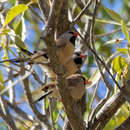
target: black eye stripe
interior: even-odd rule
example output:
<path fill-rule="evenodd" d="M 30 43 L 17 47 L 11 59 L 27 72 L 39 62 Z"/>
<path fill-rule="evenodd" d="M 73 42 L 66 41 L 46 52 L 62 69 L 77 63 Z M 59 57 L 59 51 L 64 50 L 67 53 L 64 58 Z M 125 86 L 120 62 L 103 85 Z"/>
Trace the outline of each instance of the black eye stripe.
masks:
<path fill-rule="evenodd" d="M 45 54 L 43 54 L 44 57 L 48 59 L 49 58 L 46 52 Z"/>
<path fill-rule="evenodd" d="M 75 36 L 72 36 L 69 41 L 75 46 L 75 42 L 76 38 Z"/>
<path fill-rule="evenodd" d="M 73 34 L 75 33 L 71 31 L 68 33 Z"/>

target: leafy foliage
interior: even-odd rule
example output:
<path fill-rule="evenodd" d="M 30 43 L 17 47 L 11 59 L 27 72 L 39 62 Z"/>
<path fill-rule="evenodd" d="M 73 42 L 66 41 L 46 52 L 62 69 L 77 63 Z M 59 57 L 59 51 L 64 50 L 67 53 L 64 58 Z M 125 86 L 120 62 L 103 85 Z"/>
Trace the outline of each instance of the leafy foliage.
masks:
<path fill-rule="evenodd" d="M 20 1 L 16 0 L 9 0 L 11 1 L 2 0 L 0 3 L 0 7 L 5 9 L 3 11 L 0 9 L 0 60 L 6 60 L 14 58 L 28 58 L 29 56 L 23 53 L 20 48 L 26 49 L 32 52 L 35 50 L 42 50 L 42 48 L 46 46 L 44 41 L 40 40 L 41 29 L 45 26 L 46 22 L 44 22 L 43 18 L 38 6 L 38 1 L 34 0 L 28 3 L 24 0 Z M 129 1 L 125 0 L 121 6 L 121 11 L 119 12 L 102 5 L 103 8 L 100 8 L 98 17 L 96 17 L 95 31 L 94 34 L 96 50 L 97 53 L 106 64 L 109 68 L 109 70 L 113 70 L 113 75 L 119 80 L 117 80 L 120 85 L 124 82 L 124 78 L 129 78 L 129 58 L 130 52 L 129 47 L 130 41 L 129 32 L 130 28 L 127 23 L 129 19 L 122 17 L 124 15 L 129 16 Z M 17 127 L 21 130 L 31 129 L 38 123 L 41 125 L 38 120 L 35 113 L 31 111 L 30 107 L 27 102 L 26 94 L 23 89 L 24 84 L 18 82 L 14 87 L 4 93 L 5 100 L 13 102 L 15 106 L 26 112 L 25 114 L 29 117 L 28 120 L 23 117 L 17 112 L 11 108 L 9 111 L 13 118 Z M 87 92 L 86 105 L 85 120 L 88 121 L 89 116 L 92 111 L 100 101 L 102 93 L 106 93 L 105 89 L 99 89 L 105 84 L 102 84 L 103 80 L 101 79 L 101 75 L 97 66 L 94 58 L 85 45 L 81 48 L 83 52 L 88 53 L 88 60 L 86 66 L 86 61 L 82 68 L 85 77 L 92 81 L 91 88 L 86 90 Z M 0 62 L 0 91 L 4 91 L 6 87 L 8 87 L 11 82 L 17 81 L 19 77 L 22 77 L 25 70 L 30 71 L 28 62 L 19 64 L 6 62 L 2 64 Z M 57 130 L 61 128 L 65 119 L 66 115 L 62 103 L 57 102 L 56 99 L 53 107 L 53 111 L 51 117 L 49 114 L 50 101 L 48 98 L 41 102 L 36 105 L 37 110 L 46 115 L 47 120 L 49 125 L 52 127 L 52 121 L 54 121 L 54 125 Z M 38 65 L 33 68 L 35 68 L 33 73 L 28 77 L 29 81 L 29 87 L 31 88 L 32 96 L 34 100 L 42 95 L 41 87 L 43 87 L 43 84 L 48 83 L 49 79 L 44 78 L 44 73 Z M 128 105 L 124 104 L 109 122 L 103 130 L 108 130 L 113 129 L 120 124 L 128 117 L 129 113 L 127 109 Z M 89 32 L 86 33 L 88 22 L 92 18 L 91 13 L 91 9 L 87 10 L 79 21 L 75 24 L 83 35 L 87 38 Z M 76 3 L 73 1 L 69 1 L 68 7 L 69 9 L 70 15 L 69 19 L 75 18 L 82 10 L 82 4 Z M 51 8 L 52 6 L 52 0 L 45 0 L 46 7 Z M 113 0 L 112 5 L 107 1 L 103 0 L 103 3 L 107 3 L 110 7 L 115 6 L 113 3 L 118 1 Z M 77 48 L 76 46 L 77 51 L 81 42 L 83 41 L 79 38 L 76 42 Z M 8 126 L 2 120 L 0 123 L 0 128 Z M 110 78 L 106 76 L 108 80 L 114 88 L 115 84 Z M 101 63 L 101 68 L 106 75 L 108 74 L 105 71 L 104 67 Z M 93 95 L 95 90 L 94 98 L 92 102 Z M 126 35 L 124 40 L 124 38 L 122 34 Z M 93 106 L 90 109 L 90 103 Z M 11 95 L 11 91 L 13 91 L 13 95 Z M 6 10 L 5 6 L 9 7 Z M 95 85 L 97 89 L 101 91 L 96 90 Z M 23 68 L 20 66 L 24 66 Z M 115 4 L 118 5 L 118 3 Z M 105 95 L 102 96 L 105 97 Z"/>

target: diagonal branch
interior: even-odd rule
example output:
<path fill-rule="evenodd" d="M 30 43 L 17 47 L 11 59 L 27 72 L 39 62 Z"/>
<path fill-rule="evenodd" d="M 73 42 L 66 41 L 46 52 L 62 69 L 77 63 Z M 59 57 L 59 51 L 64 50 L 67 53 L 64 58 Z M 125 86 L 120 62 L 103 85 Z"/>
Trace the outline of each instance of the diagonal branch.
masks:
<path fill-rule="evenodd" d="M 121 106 L 127 99 L 126 96 L 129 97 L 130 93 L 130 80 L 128 80 L 125 85 L 121 87 L 122 89 L 122 91 L 119 91 L 116 93 L 108 100 L 107 101 L 104 105 L 96 115 L 92 122 L 91 121 L 92 125 L 91 123 L 91 129 L 93 130 L 97 129 L 95 130 L 100 130 L 104 128 L 105 126 L 117 111 Z M 123 94 L 125 93 L 126 95 Z"/>
<path fill-rule="evenodd" d="M 18 107 L 14 104 L 13 104 L 6 100 L 3 101 L 11 108 L 20 116 L 24 119 L 27 120 L 28 120 L 33 123 L 33 119 L 32 119 L 27 115 L 28 114 L 23 111 Z"/>
<path fill-rule="evenodd" d="M 96 116 L 93 120 L 93 122 L 91 122 L 92 130 L 100 130 L 104 128 L 105 126 L 109 121 L 112 117 L 117 111 L 125 101 L 125 99 L 122 95 L 122 92 L 119 91 L 111 97 L 104 105 L 96 115 Z"/>
<path fill-rule="evenodd" d="M 18 130 L 13 120 L 13 119 L 8 110 L 8 108 L 7 103 L 6 105 L 4 101 L 3 103 L 3 99 L 4 98 L 0 97 L 0 101 L 1 105 L 0 110 L 0 115 L 5 122 L 6 122 L 11 129 L 12 130 Z"/>
<path fill-rule="evenodd" d="M 121 90 L 120 86 L 111 73 L 105 62 L 98 56 L 94 49 L 91 48 L 91 47 L 82 36 L 78 31 L 79 30 L 75 30 L 79 33 L 80 37 L 87 46 L 89 50 L 93 53 L 95 57 L 99 60 L 106 70 L 111 77 L 113 81 L 114 81 L 118 88 L 119 89 Z"/>
<path fill-rule="evenodd" d="M 75 19 L 72 21 L 73 24 L 79 21 L 80 19 L 84 14 L 91 4 L 92 2 L 92 0 L 88 0 L 87 4 L 85 6 L 81 11 L 76 17 L 77 18 L 73 18 Z"/>

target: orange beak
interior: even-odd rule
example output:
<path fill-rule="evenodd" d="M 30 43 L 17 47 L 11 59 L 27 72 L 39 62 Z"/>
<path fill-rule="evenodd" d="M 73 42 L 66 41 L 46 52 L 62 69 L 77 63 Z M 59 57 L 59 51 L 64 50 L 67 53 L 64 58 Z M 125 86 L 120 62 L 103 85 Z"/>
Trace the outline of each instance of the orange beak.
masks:
<path fill-rule="evenodd" d="M 84 58 L 88 56 L 84 54 L 80 54 L 80 58 Z"/>
<path fill-rule="evenodd" d="M 74 35 L 72 35 L 77 37 L 79 34 L 78 32 L 74 32 Z"/>
<path fill-rule="evenodd" d="M 85 80 L 85 84 L 87 85 L 91 85 L 93 83 L 91 81 Z"/>

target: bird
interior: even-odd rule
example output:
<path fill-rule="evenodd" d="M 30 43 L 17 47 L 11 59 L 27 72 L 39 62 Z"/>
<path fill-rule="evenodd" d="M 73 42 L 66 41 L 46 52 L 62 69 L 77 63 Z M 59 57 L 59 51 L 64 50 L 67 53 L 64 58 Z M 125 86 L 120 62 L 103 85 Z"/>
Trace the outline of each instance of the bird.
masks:
<path fill-rule="evenodd" d="M 57 50 L 58 52 L 57 51 L 59 58 L 59 59 L 62 65 L 63 65 L 72 57 L 75 50 L 75 41 L 77 37 L 79 34 L 80 33 L 72 31 L 68 31 L 64 33 L 60 36 L 58 37 L 60 38 L 56 39 L 56 47 L 58 48 Z"/>
<path fill-rule="evenodd" d="M 80 74 L 74 74 L 66 78 L 67 82 L 68 82 L 68 86 L 67 88 L 70 92 L 71 95 L 74 100 L 78 100 L 81 99 L 85 92 L 87 86 L 88 87 L 91 83 L 92 82 L 87 80 Z M 34 102 L 36 103 L 40 101 L 46 97 L 48 96 L 50 97 L 54 97 L 58 99 L 58 101 L 61 101 L 61 97 L 58 90 L 57 89 L 57 84 L 56 82 L 52 82 L 48 84 L 43 87 L 42 90 L 43 91 L 46 93 Z"/>
<path fill-rule="evenodd" d="M 80 50 L 79 52 L 74 52 L 73 56 L 66 62 L 67 63 L 63 65 L 63 68 L 65 73 L 65 77 L 67 77 L 75 73 L 80 69 L 78 68 L 82 65 L 83 61 L 83 57 L 84 58 L 88 56 L 84 54 L 81 54 Z M 47 76 L 51 81 L 55 81 L 56 79 L 56 75 L 55 73 L 49 65 L 44 64 L 40 64 L 41 67 Z M 41 60 L 41 58 L 36 56 L 34 57 L 32 57 L 32 59 L 31 61 L 35 60 L 33 61 L 37 62 L 40 62 Z"/>
<path fill-rule="evenodd" d="M 16 62 L 22 61 L 20 62 L 26 61 L 30 64 L 36 63 L 37 65 L 37 63 L 40 64 L 41 67 L 47 76 L 51 81 L 55 81 L 56 79 L 56 75 L 55 73 L 49 64 L 49 59 L 46 51 L 48 50 L 44 49 L 45 50 L 37 52 L 33 55 L 32 56 L 32 57 L 25 59 L 27 60 L 21 59 L 14 59 L 11 61 Z M 67 63 L 63 65 L 63 67 L 65 74 L 64 76 L 67 77 L 77 72 L 81 66 L 83 62 L 83 58 L 87 57 L 87 55 L 83 54 L 79 51 L 78 52 L 74 52 L 73 56 L 66 62 Z M 46 64 L 41 64 L 43 63 L 48 63 Z"/>
<path fill-rule="evenodd" d="M 77 32 L 72 31 L 68 31 L 59 36 L 56 40 L 57 54 L 58 54 L 60 63 L 63 65 L 66 73 L 66 76 L 68 76 L 73 73 L 75 73 L 76 70 L 77 72 L 77 67 L 75 63 L 74 61 L 73 63 L 73 57 L 72 59 L 75 49 L 75 41 L 77 37 L 80 34 Z M 47 63 L 49 62 L 49 58 L 47 49 L 45 48 L 40 51 L 36 51 L 33 53 L 21 47 L 18 47 L 22 50 L 21 51 L 30 56 L 30 57 L 25 60 L 23 59 L 13 59 L 11 60 L 10 61 L 15 62 L 23 62 L 25 61 L 29 63 L 29 64 L 34 63 Z M 40 64 L 40 65 L 46 74 L 50 79 L 54 80 L 56 79 L 56 75 L 50 67 L 51 66 L 47 65 Z M 10 60 L 5 60 L 8 61 Z"/>
<path fill-rule="evenodd" d="M 81 51 L 76 51 L 78 52 L 74 52 L 73 56 L 65 63 L 67 64 L 64 64 L 64 67 L 66 71 L 65 77 L 71 76 L 70 75 L 75 73 L 79 70 L 83 63 L 83 58 L 86 58 L 88 56 L 86 55 L 81 53 Z"/>
<path fill-rule="evenodd" d="M 63 65 L 72 57 L 75 50 L 75 41 L 77 37 L 80 34 L 77 32 L 72 31 L 68 31 L 64 33 L 59 36 L 56 40 L 57 53 L 59 57 L 60 63 Z M 27 59 L 30 59 L 35 62 L 43 62 L 43 63 L 47 62 L 49 58 L 48 55 L 47 48 L 44 48 L 40 51 L 34 51 L 33 53 L 28 50 L 25 49 L 19 46 L 19 49 L 24 53 L 30 57 Z M 11 60 L 15 62 L 24 61 L 21 59 L 22 60 L 16 59 L 16 60 L 14 59 Z M 4 61 L 6 62 L 6 61 L 8 62 L 9 60 Z"/>
<path fill-rule="evenodd" d="M 66 69 L 63 71 L 67 71 L 66 76 L 68 76 L 73 73 L 75 73 L 76 70 L 77 72 L 77 67 L 73 61 L 72 57 L 74 53 L 75 49 L 75 41 L 77 37 L 80 34 L 77 32 L 72 31 L 68 31 L 66 32 L 59 36 L 60 37 L 56 39 L 56 42 L 57 52 L 58 50 L 57 54 L 59 57 L 59 59 L 60 63 L 65 67 L 62 69 Z M 45 49 L 40 52 L 36 53 L 32 56 L 31 60 L 35 62 L 47 62 L 49 58 L 48 55 L 47 49 Z M 56 75 L 50 67 L 51 66 L 42 65 L 41 63 L 41 66 L 44 71 L 48 77 L 52 80 L 56 80 Z M 70 63 L 67 62 L 69 61 Z M 69 68 L 70 67 L 72 68 Z"/>

